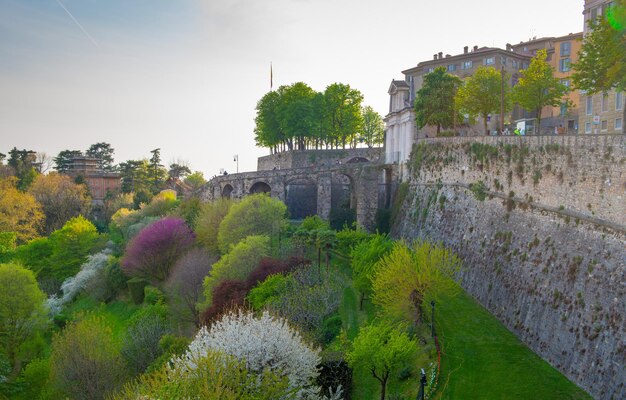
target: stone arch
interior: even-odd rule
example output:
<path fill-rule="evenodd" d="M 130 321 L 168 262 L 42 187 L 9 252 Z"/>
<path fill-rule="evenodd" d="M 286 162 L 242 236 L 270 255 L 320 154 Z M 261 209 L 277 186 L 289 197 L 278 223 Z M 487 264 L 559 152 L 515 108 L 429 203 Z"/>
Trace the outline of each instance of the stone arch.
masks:
<path fill-rule="evenodd" d="M 312 180 L 308 178 L 297 178 L 287 182 L 285 186 L 285 202 L 289 211 L 290 218 L 295 219 L 303 219 L 309 216 L 315 215 L 317 212 L 317 184 Z"/>
<path fill-rule="evenodd" d="M 222 188 L 222 192 L 221 194 L 222 198 L 226 198 L 230 199 L 233 191 L 234 189 L 232 185 L 231 184 L 227 184 Z"/>
<path fill-rule="evenodd" d="M 370 160 L 364 157 L 353 157 L 346 162 L 347 164 L 364 163 L 370 162 Z"/>
<path fill-rule="evenodd" d="M 271 192 L 271 187 L 267 183 L 262 181 L 258 181 L 251 186 L 250 189 L 249 193 L 252 194 L 261 193 L 265 193 L 270 194 Z"/>
<path fill-rule="evenodd" d="M 357 201 L 354 178 L 350 175 L 345 173 L 338 172 L 332 175 L 331 186 L 331 201 L 330 218 L 331 226 L 336 229 L 341 229 L 345 224 L 350 225 L 356 221 L 356 217 Z"/>

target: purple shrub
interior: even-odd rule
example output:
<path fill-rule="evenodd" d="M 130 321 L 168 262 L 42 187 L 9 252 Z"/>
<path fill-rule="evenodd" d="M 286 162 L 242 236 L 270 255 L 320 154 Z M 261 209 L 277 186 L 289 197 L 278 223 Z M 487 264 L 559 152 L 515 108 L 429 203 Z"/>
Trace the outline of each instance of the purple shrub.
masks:
<path fill-rule="evenodd" d="M 194 243 L 194 234 L 182 219 L 173 217 L 167 217 L 153 223 L 142 230 L 133 238 L 126 248 L 126 252 L 121 262 L 122 269 L 127 276 L 145 278 L 150 280 L 163 281 L 168 277 L 171 268 L 180 256 L 184 254 Z"/>

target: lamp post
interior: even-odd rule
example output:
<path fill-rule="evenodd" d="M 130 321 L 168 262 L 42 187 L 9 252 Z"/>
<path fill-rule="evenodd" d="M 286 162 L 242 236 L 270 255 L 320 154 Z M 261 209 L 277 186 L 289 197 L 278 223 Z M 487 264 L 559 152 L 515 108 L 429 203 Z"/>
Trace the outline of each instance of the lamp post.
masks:
<path fill-rule="evenodd" d="M 237 174 L 239 172 L 238 169 L 238 163 L 239 159 L 238 154 L 235 154 L 233 157 L 233 161 L 236 162 L 236 170 Z"/>
<path fill-rule="evenodd" d="M 434 337 L 435 335 L 434 319 L 435 307 L 435 300 L 431 301 L 432 312 L 431 317 L 431 336 Z"/>
<path fill-rule="evenodd" d="M 426 374 L 423 368 L 421 370 L 420 385 L 420 389 L 418 395 L 418 400 L 425 400 L 425 386 L 427 385 L 427 381 Z"/>

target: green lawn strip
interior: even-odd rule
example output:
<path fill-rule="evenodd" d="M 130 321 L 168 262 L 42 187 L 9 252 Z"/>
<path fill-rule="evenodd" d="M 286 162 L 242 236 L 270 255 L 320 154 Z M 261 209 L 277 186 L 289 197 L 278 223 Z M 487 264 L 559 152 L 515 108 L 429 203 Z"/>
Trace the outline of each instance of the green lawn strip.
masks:
<path fill-rule="evenodd" d="M 439 337 L 442 344 L 442 372 L 439 379 L 438 398 L 443 399 L 571 399 L 590 399 L 591 397 L 534 353 L 485 309 L 466 293 L 462 292 L 456 297 L 447 297 L 438 302 L 436 308 L 436 323 Z"/>

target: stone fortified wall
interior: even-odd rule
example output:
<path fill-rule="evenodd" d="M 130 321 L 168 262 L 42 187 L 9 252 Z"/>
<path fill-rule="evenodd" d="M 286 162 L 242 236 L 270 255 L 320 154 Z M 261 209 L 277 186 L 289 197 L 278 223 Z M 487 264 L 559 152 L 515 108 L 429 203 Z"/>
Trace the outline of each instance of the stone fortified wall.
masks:
<path fill-rule="evenodd" d="M 595 397 L 603 399 L 624 399 L 626 393 L 626 137 L 620 136 L 503 137 L 432 139 L 421 141 L 414 151 L 403 210 L 391 233 L 406 238 L 426 237 L 443 242 L 457 251 L 466 263 L 461 285 L 536 352 Z"/>
<path fill-rule="evenodd" d="M 264 171 L 278 169 L 284 169 L 303 168 L 327 166 L 338 164 L 345 164 L 356 159 L 362 158 L 374 163 L 378 163 L 383 154 L 381 146 L 376 148 L 337 149 L 327 150 L 310 150 L 282 152 L 258 158 L 257 171 Z"/>

